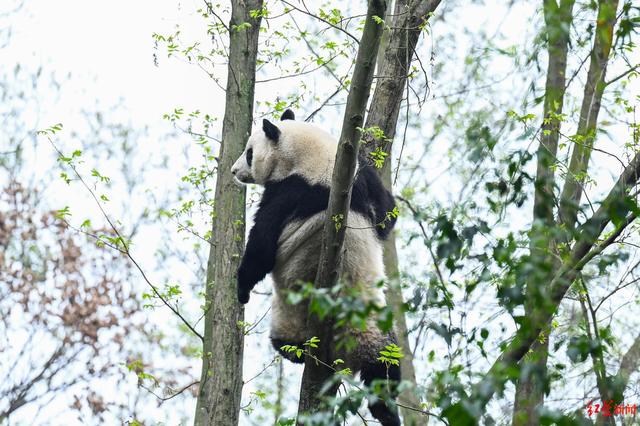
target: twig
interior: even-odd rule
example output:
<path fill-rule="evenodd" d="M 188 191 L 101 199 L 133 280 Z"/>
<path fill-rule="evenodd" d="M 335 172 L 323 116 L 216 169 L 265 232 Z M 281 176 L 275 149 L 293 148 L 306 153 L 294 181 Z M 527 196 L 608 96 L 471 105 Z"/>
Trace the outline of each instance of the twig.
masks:
<path fill-rule="evenodd" d="M 243 386 L 249 383 L 261 375 L 269 368 L 281 359 L 281 357 L 279 356 L 275 356 L 270 362 L 270 363 L 265 366 L 262 370 L 255 375 L 249 379 L 243 382 Z"/>
<path fill-rule="evenodd" d="M 412 213 L 415 221 L 417 222 L 421 230 L 423 237 L 425 241 L 425 245 L 428 249 L 432 258 L 437 275 L 440 282 L 442 286 L 445 286 L 445 282 L 435 254 L 432 249 L 429 243 L 429 238 L 423 225 L 422 221 L 418 219 L 418 212 L 412 205 L 408 200 L 400 196 L 396 196 L 396 198 L 406 204 Z"/>
<path fill-rule="evenodd" d="M 229 32 L 229 28 L 226 24 L 221 18 L 213 9 L 211 2 L 204 0 L 204 2 L 207 7 L 207 9 L 208 13 L 212 14 L 227 31 L 228 32 Z"/>
<path fill-rule="evenodd" d="M 324 19 L 310 12 L 304 3 L 302 2 L 306 10 L 301 9 L 297 7 L 285 0 L 280 1 L 295 10 L 302 13 L 312 17 L 323 22 L 333 28 L 345 34 L 351 38 L 357 44 L 359 44 L 359 40 L 348 31 L 346 29 L 339 27 Z"/>
<path fill-rule="evenodd" d="M 162 402 L 164 402 L 173 398 L 181 394 L 188 389 L 193 386 L 200 383 L 200 381 L 199 380 L 191 383 L 181 388 L 181 389 L 174 393 L 166 397 L 162 397 L 158 395 L 153 391 L 146 386 L 140 382 L 139 386 L 156 397 L 156 398 Z"/>
<path fill-rule="evenodd" d="M 336 91 L 329 96 L 321 105 L 305 118 L 304 122 L 308 122 L 323 108 L 337 95 L 342 91 L 343 87 L 341 84 L 336 90 Z"/>
<path fill-rule="evenodd" d="M 635 71 L 639 68 L 640 68 L 640 64 L 636 64 L 636 65 L 628 69 L 624 72 L 608 81 L 604 83 L 607 86 L 623 78 L 629 74 Z"/>
<path fill-rule="evenodd" d="M 191 324 L 184 318 L 177 308 L 172 306 L 160 293 L 156 286 L 152 284 L 141 267 L 133 257 L 130 252 L 129 247 L 126 241 L 122 236 L 102 206 L 95 193 L 82 177 L 74 165 L 70 163 L 68 164 L 76 176 L 92 197 L 98 206 L 103 216 L 117 237 L 123 248 L 119 250 L 122 253 L 132 262 L 141 275 L 145 282 L 149 285 L 156 296 L 184 323 L 186 327 L 196 335 L 201 340 L 203 340 L 203 336 L 195 330 Z M 59 150 L 49 135 L 47 138 L 54 149 L 60 157 L 64 157 L 63 153 Z"/>

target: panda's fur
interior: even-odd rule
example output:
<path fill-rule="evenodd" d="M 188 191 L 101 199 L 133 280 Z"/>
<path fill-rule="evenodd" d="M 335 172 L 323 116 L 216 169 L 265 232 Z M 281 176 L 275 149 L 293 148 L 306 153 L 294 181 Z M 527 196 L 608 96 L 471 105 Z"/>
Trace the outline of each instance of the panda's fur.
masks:
<path fill-rule="evenodd" d="M 301 345 L 311 337 L 306 331 L 307 305 L 303 303 L 292 305 L 287 303 L 287 293 L 298 288 L 301 282 L 313 282 L 317 272 L 324 222 L 337 146 L 337 142 L 332 136 L 312 124 L 294 121 L 294 113 L 287 109 L 278 125 L 264 119 L 261 128 L 253 132 L 248 141 L 245 150 L 230 170 L 240 183 L 256 183 L 265 187 L 238 273 L 238 300 L 243 304 L 248 302 L 250 290 L 269 273 L 273 274 L 274 294 L 272 301 L 271 339 L 275 348 L 291 361 L 298 362 L 304 361 L 281 350 L 282 345 Z M 396 220 L 387 216 L 395 205 L 393 197 L 385 188 L 372 166 L 360 161 L 353 189 L 345 236 L 341 280 L 356 290 L 364 302 L 372 302 L 384 307 L 384 297 L 379 284 L 385 278 L 382 243 L 394 226 Z M 352 350 L 340 354 L 346 365 L 361 376 L 367 386 L 375 379 L 400 381 L 400 369 L 394 366 L 387 368 L 378 360 L 380 350 L 395 340 L 392 334 L 382 332 L 373 320 L 368 320 L 366 330 L 355 329 L 348 331 L 357 343 Z M 399 425 L 400 421 L 395 409 L 388 407 L 381 401 L 375 401 L 369 405 L 373 415 L 384 425 Z"/>

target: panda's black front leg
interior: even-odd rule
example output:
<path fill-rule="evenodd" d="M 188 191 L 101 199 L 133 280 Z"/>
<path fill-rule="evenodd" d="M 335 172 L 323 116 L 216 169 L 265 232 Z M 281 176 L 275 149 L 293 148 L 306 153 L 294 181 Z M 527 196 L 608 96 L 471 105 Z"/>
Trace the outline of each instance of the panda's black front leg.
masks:
<path fill-rule="evenodd" d="M 250 293 L 257 283 L 261 281 L 268 273 L 272 271 L 275 264 L 278 238 L 280 234 L 284 217 L 280 211 L 283 207 L 277 203 L 271 203 L 269 204 L 262 204 L 257 213 L 256 212 L 255 223 L 250 232 L 244 255 L 238 270 L 237 292 L 238 300 L 241 304 L 245 304 L 249 301 Z"/>
<path fill-rule="evenodd" d="M 250 233 L 249 238 L 241 264 L 238 270 L 237 292 L 238 296 L 238 301 L 242 304 L 246 304 L 249 300 L 251 290 L 272 270 L 275 263 L 275 253 L 277 246 L 277 239 L 275 244 L 269 240 L 269 236 L 261 234 L 257 223 Z"/>
<path fill-rule="evenodd" d="M 247 257 L 246 253 L 238 270 L 237 292 L 238 300 L 241 304 L 245 304 L 249 301 L 250 293 L 257 283 L 263 279 L 267 272 L 261 274 L 259 269 L 256 265 L 255 260 L 252 260 L 251 256 Z"/>

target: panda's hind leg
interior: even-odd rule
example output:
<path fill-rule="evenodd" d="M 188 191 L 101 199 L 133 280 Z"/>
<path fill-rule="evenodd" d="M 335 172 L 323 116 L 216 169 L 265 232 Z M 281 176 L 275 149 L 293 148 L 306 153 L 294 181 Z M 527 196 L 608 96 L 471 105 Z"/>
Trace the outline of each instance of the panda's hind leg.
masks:
<path fill-rule="evenodd" d="M 306 340 L 306 329 L 307 311 L 306 306 L 302 304 L 294 305 L 287 304 L 284 295 L 276 291 L 276 293 L 272 300 L 272 314 L 270 338 L 273 346 L 279 354 L 289 361 L 296 363 L 304 363 L 304 354 L 298 357 L 299 350 L 282 350 L 283 345 L 294 346 L 300 349 L 304 349 L 304 344 Z"/>
<path fill-rule="evenodd" d="M 401 374 L 399 366 L 392 365 L 388 367 L 383 363 L 377 360 L 372 362 L 366 362 L 362 367 L 360 374 L 362 380 L 367 387 L 371 387 L 376 381 L 380 386 L 384 386 L 387 391 L 382 393 L 387 399 L 394 399 L 397 395 L 397 386 L 401 379 Z M 395 405 L 391 406 L 386 403 L 384 399 L 377 398 L 369 401 L 369 409 L 374 418 L 381 422 L 382 426 L 401 426 L 400 419 Z"/>
<path fill-rule="evenodd" d="M 361 351 L 358 355 L 359 361 L 360 378 L 369 389 L 374 390 L 378 397 L 373 397 L 368 401 L 371 414 L 384 426 L 401 426 L 396 404 L 392 401 L 398 396 L 398 386 L 401 380 L 401 370 L 399 365 L 388 365 L 377 359 L 380 351 L 388 345 L 397 341 L 393 333 L 384 333 L 375 326 L 371 326 L 369 330 L 359 337 L 361 342 L 367 343 L 360 346 Z"/>

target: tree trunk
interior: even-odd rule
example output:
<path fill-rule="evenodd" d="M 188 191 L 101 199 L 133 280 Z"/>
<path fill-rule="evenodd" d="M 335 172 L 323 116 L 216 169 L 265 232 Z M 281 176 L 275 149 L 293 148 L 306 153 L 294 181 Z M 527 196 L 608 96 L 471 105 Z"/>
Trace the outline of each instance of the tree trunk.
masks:
<path fill-rule="evenodd" d="M 494 393 L 503 388 L 513 369 L 522 359 L 554 316 L 558 307 L 577 275 L 589 261 L 596 257 L 618 237 L 626 227 L 636 219 L 629 205 L 623 201 L 627 197 L 630 190 L 640 182 L 640 154 L 636 154 L 632 161 L 627 165 L 598 209 L 587 221 L 576 230 L 576 242 L 555 274 L 549 285 L 549 304 L 540 310 L 529 327 L 521 327 L 515 334 L 513 338 L 489 370 L 478 383 L 474 385 L 468 402 L 481 411 L 491 399 Z M 612 206 L 621 206 L 614 213 L 626 218 L 605 240 L 598 243 L 598 239 L 604 230 L 611 222 Z M 466 411 L 461 402 L 445 410 L 443 416 L 453 416 Z"/>
<path fill-rule="evenodd" d="M 526 285 L 525 317 L 532 318 L 540 307 L 540 302 L 545 300 L 545 284 L 551 281 L 556 262 L 554 239 L 551 235 L 555 226 L 554 215 L 554 173 L 561 123 L 558 117 L 562 114 L 565 86 L 565 78 L 574 0 L 561 0 L 560 5 L 554 0 L 544 0 L 543 8 L 546 28 L 548 61 L 541 140 L 537 152 L 537 172 L 536 176 L 532 226 L 530 232 L 530 262 L 535 273 L 528 277 Z M 521 364 L 521 375 L 516 384 L 516 390 L 513 415 L 513 426 L 535 425 L 539 424 L 539 417 L 536 409 L 543 405 L 546 386 L 547 361 L 549 340 L 547 335 L 544 339 L 535 342 L 529 355 Z"/>
<path fill-rule="evenodd" d="M 583 191 L 583 187 L 596 134 L 597 122 L 603 93 L 606 86 L 605 79 L 606 71 L 614 36 L 618 0 L 599 0 L 594 42 L 590 60 L 590 65 L 585 86 L 577 132 L 570 163 L 560 199 L 560 221 L 568 229 L 572 229 L 575 225 Z"/>
<path fill-rule="evenodd" d="M 551 236 L 556 226 L 553 216 L 554 196 L 554 170 L 561 123 L 557 115 L 562 113 L 569 38 L 574 0 L 561 0 L 559 5 L 553 0 L 544 0 L 544 12 L 549 55 L 544 110 L 544 121 L 541 134 L 541 142 L 537 154 L 537 171 L 533 212 L 533 221 L 530 236 L 530 261 L 536 273 L 527 278 L 525 316 L 535 322 L 535 317 L 548 308 L 549 283 L 558 265 L 558 257 L 554 255 L 556 239 Z M 560 201 L 559 223 L 571 229 L 575 226 L 584 180 L 595 135 L 600 103 L 605 87 L 604 79 L 611 46 L 618 0 L 600 0 L 594 42 L 580 116 L 577 137 Z M 549 340 L 547 335 L 540 340 L 536 340 L 520 368 L 521 376 L 517 382 L 513 418 L 513 425 L 539 425 L 537 409 L 543 405 L 545 392 L 547 388 L 546 367 Z"/>
<path fill-rule="evenodd" d="M 364 116 L 373 78 L 379 44 L 384 26 L 375 22 L 373 16 L 384 17 L 386 10 L 386 0 L 369 0 L 363 35 L 359 45 L 351 86 L 349 91 L 333 174 L 323 234 L 323 240 L 318 270 L 315 281 L 316 288 L 328 288 L 334 286 L 339 276 L 346 226 L 336 227 L 333 218 L 340 217 L 340 223 L 347 223 L 351 196 L 351 191 L 356 167 L 361 135 L 360 130 L 364 122 Z M 320 391 L 323 385 L 332 375 L 332 370 L 314 360 L 315 356 L 327 365 L 332 365 L 333 328 L 331 319 L 321 320 L 309 317 L 308 326 L 312 335 L 320 339 L 319 346 L 312 356 L 306 356 L 305 367 L 302 380 L 298 412 L 299 422 L 302 415 L 317 412 L 320 405 Z M 338 387 L 335 386 L 324 395 L 334 395 Z"/>
<path fill-rule="evenodd" d="M 421 33 L 421 26 L 429 19 L 431 14 L 440 4 L 440 0 L 428 0 L 409 2 L 405 0 L 398 0 L 395 4 L 393 15 L 394 19 L 390 25 L 392 29 L 383 50 L 382 60 L 378 65 L 379 79 L 376 86 L 366 121 L 365 128 L 376 126 L 380 128 L 385 136 L 384 140 L 369 141 L 364 148 L 369 153 L 378 147 L 389 154 L 380 173 L 385 186 L 391 191 L 392 186 L 391 165 L 392 161 L 391 144 L 395 136 L 398 118 L 404 90 L 406 86 L 408 70 L 415 55 L 415 49 Z M 408 331 L 403 306 L 404 302 L 401 288 L 395 285 L 388 288 L 386 295 L 387 304 L 392 307 L 394 314 L 396 335 L 405 355 L 401 362 L 402 379 L 417 387 L 413 362 L 413 354 L 408 337 Z M 390 282 L 398 283 L 400 275 L 399 270 L 395 234 L 391 233 L 384 246 L 384 255 L 385 269 Z M 415 411 L 401 407 L 401 411 L 405 425 L 410 426 L 427 424 L 428 417 Z M 399 395 L 399 403 L 410 407 L 419 408 L 419 399 L 410 389 Z"/>
<path fill-rule="evenodd" d="M 615 389 L 612 387 L 606 372 L 606 366 L 603 352 L 597 353 L 591 351 L 590 356 L 592 361 L 594 374 L 596 378 L 596 385 L 600 394 L 601 401 L 608 401 L 612 400 L 619 404 L 623 398 L 614 398 Z M 597 321 L 597 317 L 596 312 L 593 308 L 587 287 L 582 276 L 580 280 L 584 288 L 584 294 L 580 298 L 580 303 L 586 325 L 586 329 L 587 335 L 590 341 L 600 341 L 600 336 Z M 607 426 L 615 426 L 615 422 L 612 416 L 604 417 L 602 412 L 597 414 L 596 425 Z M 587 309 L 587 302 L 589 306 Z"/>
<path fill-rule="evenodd" d="M 226 103 L 216 184 L 211 246 L 207 265 L 205 330 L 203 348 L 203 363 L 194 424 L 198 426 L 238 425 L 242 389 L 243 331 L 238 325 L 244 318 L 244 308 L 237 302 L 236 273 L 244 247 L 245 225 L 245 190 L 234 184 L 230 170 L 233 163 L 241 154 L 251 131 L 260 18 L 251 18 L 249 11 L 262 9 L 262 0 L 233 0 L 229 34 L 230 38 L 228 72 L 226 90 Z M 241 26 L 249 22 L 250 27 Z"/>

